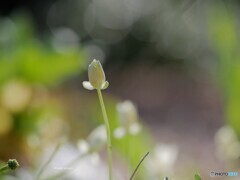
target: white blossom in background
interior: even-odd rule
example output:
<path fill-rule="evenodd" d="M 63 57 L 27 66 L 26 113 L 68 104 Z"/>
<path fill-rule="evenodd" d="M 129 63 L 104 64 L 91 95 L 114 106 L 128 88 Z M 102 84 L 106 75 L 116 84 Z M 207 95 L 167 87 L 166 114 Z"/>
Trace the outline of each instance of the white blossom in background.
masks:
<path fill-rule="evenodd" d="M 107 143 L 107 138 L 106 129 L 105 125 L 100 125 L 94 129 L 84 141 L 84 139 L 80 139 L 77 143 L 77 147 L 80 154 L 84 155 L 84 158 L 80 160 L 78 164 L 80 164 L 84 167 L 86 167 L 86 172 L 82 172 L 82 176 L 79 176 L 79 172 L 75 171 L 72 173 L 77 177 L 88 180 L 95 179 L 104 180 L 108 178 L 107 175 L 107 168 L 106 164 L 102 162 L 100 157 L 98 153 L 100 151 L 104 148 Z M 91 165 L 92 167 L 89 166 Z"/>
<path fill-rule="evenodd" d="M 106 127 L 103 125 L 101 125 L 97 127 L 88 135 L 87 140 L 80 139 L 77 144 L 78 149 L 80 153 L 80 154 L 85 155 L 88 159 L 89 162 L 93 165 L 97 165 L 101 164 L 100 157 L 98 153 L 102 148 L 106 145 L 107 141 Z"/>
<path fill-rule="evenodd" d="M 80 139 L 77 144 L 78 150 L 83 155 L 85 154 L 84 158 L 80 160 L 79 164 L 86 166 L 88 162 L 92 165 L 92 169 L 90 172 L 90 167 L 88 167 L 88 171 L 86 167 L 87 172 L 83 172 L 82 174 L 86 174 L 86 176 L 79 176 L 79 172 L 76 171 L 75 177 L 80 177 L 85 180 L 91 180 L 93 179 L 104 180 L 108 179 L 107 172 L 107 166 L 102 160 L 101 162 L 101 158 L 98 153 L 107 143 L 107 138 L 106 129 L 105 125 L 100 125 L 94 129 L 89 135 L 86 139 L 87 140 Z M 117 170 L 116 169 L 114 173 L 117 180 L 124 180 L 124 178 L 122 174 Z"/>
<path fill-rule="evenodd" d="M 87 154 L 87 156 L 92 164 L 96 165 L 100 163 L 100 157 L 98 153 L 106 144 L 107 142 L 107 138 L 106 129 L 105 125 L 101 125 L 97 127 L 89 134 L 89 135 L 86 140 L 82 139 L 81 139 L 77 142 L 77 146 L 80 153 L 80 154 L 85 155 Z"/>
<path fill-rule="evenodd" d="M 106 129 L 105 125 L 101 125 L 97 127 L 89 134 L 89 135 L 86 140 L 80 139 L 77 144 L 79 151 L 84 154 L 84 153 L 88 153 L 97 152 L 101 150 L 106 144 L 107 142 L 107 138 Z"/>
<path fill-rule="evenodd" d="M 93 130 L 85 140 L 82 139 L 77 142 L 77 148 L 70 144 L 66 144 L 62 146 L 53 159 L 50 164 L 48 169 L 46 170 L 44 177 L 49 177 L 55 174 L 60 173 L 64 171 L 68 171 L 67 175 L 63 178 L 69 179 L 76 180 L 82 179 L 87 180 L 99 179 L 97 180 L 104 180 L 108 179 L 107 166 L 103 160 L 102 162 L 100 155 L 97 153 L 106 145 L 107 141 L 106 129 L 105 125 L 100 125 Z M 48 154 L 52 153 L 46 152 L 41 160 L 42 162 L 46 162 L 48 158 Z M 116 170 L 115 174 L 118 180 L 123 180 L 122 175 Z M 78 161 L 74 160 L 78 159 Z"/>
<path fill-rule="evenodd" d="M 77 146 L 81 154 L 85 154 L 89 152 L 89 145 L 86 140 L 81 139 L 77 142 Z"/>
<path fill-rule="evenodd" d="M 240 156 L 240 143 L 238 139 L 237 135 L 233 129 L 229 126 L 223 126 L 223 127 L 219 129 L 215 135 L 215 141 L 216 149 L 217 153 L 216 153 L 218 158 L 222 160 L 229 160 L 231 161 L 238 160 Z"/>
<path fill-rule="evenodd" d="M 136 135 L 137 134 L 141 131 L 142 127 L 139 122 L 139 118 L 137 109 L 136 107 L 131 101 L 127 100 L 123 102 L 117 104 L 117 110 L 120 123 L 120 127 L 116 128 L 114 132 L 114 136 L 117 138 L 121 138 L 127 134 L 128 133 L 132 135 Z"/>
<path fill-rule="evenodd" d="M 178 157 L 179 149 L 177 145 L 173 144 L 158 144 L 153 150 L 150 154 L 146 162 L 147 165 L 146 166 L 149 170 L 149 171 L 157 177 L 158 177 L 164 174 L 168 174 L 172 173 L 174 165 Z"/>
<path fill-rule="evenodd" d="M 58 177 L 58 179 L 66 179 L 77 180 L 82 179 L 87 180 L 91 180 L 95 179 L 100 180 L 105 180 L 108 178 L 107 173 L 107 167 L 105 163 L 101 161 L 100 156 L 96 153 L 92 153 L 82 157 L 76 162 L 75 161 L 79 156 L 79 150 L 71 144 L 67 143 L 62 146 L 56 154 L 48 166 L 48 167 L 44 172 L 42 179 L 46 179 L 53 176 L 63 172 L 68 172 L 62 177 Z M 18 179 L 25 180 L 31 180 L 35 179 L 35 172 L 30 169 L 22 168 L 18 168 L 15 172 Z M 45 151 L 40 159 L 39 164 L 44 164 L 49 158 L 49 156 L 52 152 L 55 147 L 49 147 L 45 149 Z M 3 179 L 10 180 L 15 180 L 17 177 L 9 175 Z M 117 171 L 118 180 L 124 180 Z"/>
<path fill-rule="evenodd" d="M 86 155 L 79 159 L 76 163 L 72 164 L 79 156 L 79 150 L 72 145 L 70 144 L 64 144 L 57 153 L 54 158 L 51 162 L 49 166 L 44 173 L 43 178 L 43 179 L 52 176 L 52 175 L 66 171 L 68 171 L 67 175 L 61 178 L 68 179 L 77 180 L 81 179 L 88 180 L 90 180 L 94 179 L 103 180 L 107 179 L 107 168 L 106 164 L 102 161 L 100 160 L 100 156 L 96 153 L 90 153 Z M 43 156 L 42 162 L 46 162 L 50 153 L 47 150 L 45 154 Z"/>

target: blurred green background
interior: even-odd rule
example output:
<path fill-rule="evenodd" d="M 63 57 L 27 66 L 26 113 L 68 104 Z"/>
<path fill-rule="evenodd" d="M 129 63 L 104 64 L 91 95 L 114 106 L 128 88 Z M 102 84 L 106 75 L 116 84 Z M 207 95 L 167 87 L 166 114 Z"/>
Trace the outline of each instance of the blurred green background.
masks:
<path fill-rule="evenodd" d="M 6 161 L 10 158 L 18 158 L 22 168 L 10 175 L 21 179 L 32 179 L 52 150 L 61 139 L 66 139 L 65 155 L 72 154 L 71 148 L 78 152 L 77 147 L 79 139 L 86 139 L 95 127 L 103 123 L 96 92 L 83 89 L 82 81 L 87 80 L 87 66 L 94 58 L 101 61 L 110 85 L 104 94 L 112 132 L 121 125 L 116 104 L 127 99 L 131 100 L 138 109 L 139 120 L 142 127 L 141 132 L 135 135 L 128 134 L 121 139 L 113 137 L 114 163 L 118 179 L 127 179 L 143 155 L 149 151 L 150 157 L 139 170 L 136 179 L 158 179 L 166 176 L 179 180 L 193 179 L 195 173 L 199 172 L 203 179 L 210 179 L 210 171 L 235 171 L 239 168 L 240 146 L 240 91 L 239 16 L 240 1 L 236 0 L 227 1 L 171 0 L 167 1 L 161 0 L 101 0 L 49 0 L 37 1 L 22 0 L 18 1 L 6 0 L 0 8 L 0 160 Z M 69 179 L 95 179 L 90 175 L 82 176 L 79 171 Z M 84 168 L 92 174 L 97 166 L 84 167 L 84 162 L 78 166 Z M 106 159 L 105 148 L 99 152 L 102 164 Z M 48 170 L 57 169 L 53 164 Z M 107 179 L 99 174 L 100 179 Z"/>

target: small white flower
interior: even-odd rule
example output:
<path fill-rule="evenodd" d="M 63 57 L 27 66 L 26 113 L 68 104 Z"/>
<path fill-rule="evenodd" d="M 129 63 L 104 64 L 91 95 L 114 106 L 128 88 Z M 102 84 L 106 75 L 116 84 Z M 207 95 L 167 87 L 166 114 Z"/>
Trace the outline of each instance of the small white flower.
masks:
<path fill-rule="evenodd" d="M 141 131 L 142 127 L 139 123 L 133 123 L 129 128 L 129 133 L 133 135 L 136 135 Z"/>
<path fill-rule="evenodd" d="M 240 143 L 238 140 L 237 134 L 234 131 L 230 126 L 223 126 L 223 127 L 219 129 L 215 135 L 216 152 L 218 158 L 222 160 L 229 160 L 231 161 L 238 160 L 240 156 Z"/>
<path fill-rule="evenodd" d="M 129 100 L 127 100 L 117 104 L 117 109 L 119 117 L 120 123 L 125 127 L 128 129 L 133 123 L 138 122 L 138 114 L 137 109 L 133 103 Z"/>
<path fill-rule="evenodd" d="M 100 61 L 94 59 L 90 65 L 89 64 L 88 71 L 88 75 L 89 81 L 85 81 L 82 83 L 84 88 L 90 90 L 96 89 L 100 89 L 102 90 L 106 89 L 109 85 L 108 81 L 106 81 L 105 74 L 101 64 Z"/>
<path fill-rule="evenodd" d="M 158 175 L 162 173 L 170 173 L 172 170 L 175 163 L 177 159 L 179 150 L 177 146 L 174 144 L 160 144 L 156 146 L 148 159 L 148 167 L 150 171 L 153 171 L 153 173 Z"/>
<path fill-rule="evenodd" d="M 121 138 L 125 136 L 125 134 L 130 133 L 128 134 L 134 135 L 138 134 L 141 131 L 142 127 L 139 123 L 139 119 L 137 109 L 136 107 L 131 101 L 127 100 L 123 102 L 117 104 L 117 110 L 121 126 L 114 131 L 114 136 L 117 138 Z"/>
<path fill-rule="evenodd" d="M 222 146 L 227 146 L 232 143 L 237 141 L 238 139 L 237 135 L 236 134 L 233 129 L 229 126 L 224 126 L 220 128 L 215 135 L 215 141 L 217 145 Z"/>
<path fill-rule="evenodd" d="M 119 127 L 115 129 L 114 132 L 114 137 L 118 139 L 119 139 L 123 138 L 126 134 L 126 129 L 122 127 Z"/>
<path fill-rule="evenodd" d="M 78 150 L 79 150 L 81 154 L 85 154 L 89 153 L 92 154 L 101 150 L 107 142 L 107 138 L 106 129 L 105 125 L 101 125 L 97 127 L 89 134 L 89 135 L 86 140 L 80 139 L 77 143 Z"/>

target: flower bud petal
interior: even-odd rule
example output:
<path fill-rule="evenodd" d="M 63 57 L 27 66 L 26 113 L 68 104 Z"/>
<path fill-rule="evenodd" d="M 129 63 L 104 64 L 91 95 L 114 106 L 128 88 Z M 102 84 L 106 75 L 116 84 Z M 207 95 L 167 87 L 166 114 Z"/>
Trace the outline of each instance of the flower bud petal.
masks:
<path fill-rule="evenodd" d="M 101 64 L 100 61 L 94 59 L 90 65 L 89 66 L 88 71 L 88 75 L 89 81 L 94 88 L 97 89 L 101 89 L 103 85 L 105 82 L 105 74 L 104 72 Z"/>
<path fill-rule="evenodd" d="M 93 90 L 94 88 L 89 81 L 83 81 L 83 83 L 82 84 L 85 89 L 89 90 Z"/>
<path fill-rule="evenodd" d="M 109 82 L 107 81 L 105 81 L 102 86 L 101 89 L 103 90 L 107 89 L 108 85 L 109 87 Z"/>

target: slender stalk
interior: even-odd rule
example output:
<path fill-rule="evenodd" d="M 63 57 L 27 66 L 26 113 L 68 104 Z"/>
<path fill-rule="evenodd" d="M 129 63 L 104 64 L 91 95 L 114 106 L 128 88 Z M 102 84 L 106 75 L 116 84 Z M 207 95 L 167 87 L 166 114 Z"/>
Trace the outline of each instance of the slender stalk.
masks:
<path fill-rule="evenodd" d="M 112 153 L 111 136 L 111 132 L 110 128 L 107 114 L 103 99 L 102 94 L 100 89 L 97 89 L 97 91 L 99 99 L 102 112 L 103 116 L 107 131 L 107 139 L 108 149 L 107 147 L 108 151 L 108 160 L 109 176 L 109 180 L 112 180 Z"/>
<path fill-rule="evenodd" d="M 127 135 L 129 135 L 127 131 L 125 137 L 126 135 L 126 148 L 125 149 L 126 153 L 126 157 L 127 165 L 126 164 L 127 168 L 127 178 L 130 174 L 130 162 L 129 147 L 129 136 Z"/>
<path fill-rule="evenodd" d="M 148 156 L 149 152 L 147 152 L 138 164 L 133 173 L 131 177 L 130 176 L 130 180 L 133 180 L 133 178 L 141 164 L 147 156 Z"/>
<path fill-rule="evenodd" d="M 1 173 L 9 169 L 9 166 L 7 165 L 3 165 L 5 166 L 0 167 L 0 173 Z"/>

